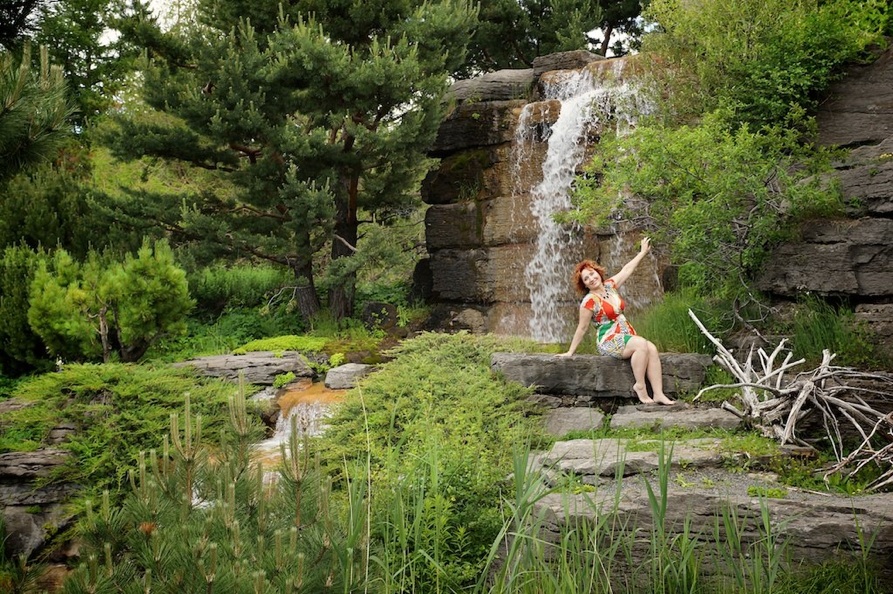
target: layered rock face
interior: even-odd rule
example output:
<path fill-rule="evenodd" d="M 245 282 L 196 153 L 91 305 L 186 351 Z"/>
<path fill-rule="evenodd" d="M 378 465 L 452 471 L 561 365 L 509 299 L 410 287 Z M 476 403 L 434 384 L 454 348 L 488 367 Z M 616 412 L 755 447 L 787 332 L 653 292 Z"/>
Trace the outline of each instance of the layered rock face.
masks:
<path fill-rule="evenodd" d="M 837 181 L 849 205 L 847 219 L 809 221 L 802 226 L 800 240 L 781 246 L 765 269 L 759 285 L 762 290 L 787 299 L 807 291 L 824 296 L 845 298 L 856 305 L 857 316 L 869 324 L 888 353 L 893 354 L 893 49 L 889 49 L 872 64 L 852 68 L 846 77 L 832 87 L 818 114 L 819 137 L 822 144 L 850 149 L 846 157 L 835 165 L 835 170 L 829 179 Z"/>
<path fill-rule="evenodd" d="M 427 279 L 437 327 L 532 337 L 545 342 L 568 341 L 576 323 L 576 299 L 570 280 L 573 265 L 583 257 L 601 261 L 611 274 L 636 253 L 636 233 L 622 239 L 611 229 L 595 230 L 566 224 L 544 230 L 552 221 L 551 214 L 569 206 L 567 192 L 575 174 L 580 173 L 605 126 L 626 125 L 623 101 L 636 101 L 625 86 L 625 77 L 636 68 L 622 60 L 607 60 L 583 50 L 551 55 L 535 60 L 533 69 L 500 71 L 454 84 L 452 91 L 456 104 L 442 125 L 431 153 L 442 161 L 423 183 L 422 198 L 431 205 L 426 214 L 426 238 L 429 258 L 421 263 L 416 279 Z M 646 305 L 661 293 L 656 261 L 648 259 L 624 289 L 630 307 Z"/>

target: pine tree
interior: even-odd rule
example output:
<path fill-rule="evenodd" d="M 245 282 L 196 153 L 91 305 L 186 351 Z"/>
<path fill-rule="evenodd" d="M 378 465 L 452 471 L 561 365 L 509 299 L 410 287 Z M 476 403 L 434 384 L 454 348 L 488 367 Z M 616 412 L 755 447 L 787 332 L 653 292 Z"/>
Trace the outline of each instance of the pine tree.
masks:
<path fill-rule="evenodd" d="M 369 536 L 365 520 L 366 494 L 361 480 L 353 483 L 347 510 L 330 503 L 330 486 L 311 453 L 309 441 L 300 439 L 297 429 L 282 451 L 284 463 L 269 481 L 259 463 L 252 459 L 252 446 L 259 436 L 258 421 L 247 414 L 243 390 L 230 401 L 230 423 L 214 446 L 202 437 L 201 417 L 191 413 L 188 395 L 184 416 L 172 414 L 170 435 L 165 435 L 161 451 L 153 450 L 140 456 L 137 472 L 131 475 L 131 491 L 117 507 L 106 492 L 98 506 L 87 502 L 87 512 L 79 527 L 84 541 L 83 563 L 65 582 L 64 593 L 149 592 L 168 594 L 200 592 L 240 593 L 303 593 L 359 591 L 372 570 L 368 563 Z"/>
<path fill-rule="evenodd" d="M 197 0 L 195 16 L 160 36 L 145 17 L 131 31 L 140 33 L 152 56 L 144 72 L 143 98 L 162 115 L 127 114 L 114 138 L 116 154 L 133 157 L 150 154 L 217 171 L 233 183 L 234 193 L 206 193 L 158 215 L 160 223 L 183 238 L 214 243 L 234 254 L 265 259 L 289 266 L 299 281 L 298 302 L 305 317 L 319 310 L 312 257 L 328 244 L 331 250 L 330 308 L 337 319 L 352 315 L 356 269 L 344 263 L 357 247 L 361 210 L 372 213 L 414 202 L 418 183 L 431 164 L 425 155 L 442 119 L 447 76 L 461 65 L 475 14 L 465 0 L 426 2 L 418 0 L 303 0 L 281 3 L 277 0 Z M 154 197 L 136 201 L 136 207 L 149 208 Z"/>
<path fill-rule="evenodd" d="M 60 142 L 70 133 L 68 121 L 74 111 L 66 98 L 66 85 L 59 67 L 50 64 L 46 48 L 41 48 L 39 69 L 36 73 L 31 65 L 31 48 L 27 43 L 19 60 L 10 52 L 0 52 L 0 184 L 30 165 L 54 157 Z"/>

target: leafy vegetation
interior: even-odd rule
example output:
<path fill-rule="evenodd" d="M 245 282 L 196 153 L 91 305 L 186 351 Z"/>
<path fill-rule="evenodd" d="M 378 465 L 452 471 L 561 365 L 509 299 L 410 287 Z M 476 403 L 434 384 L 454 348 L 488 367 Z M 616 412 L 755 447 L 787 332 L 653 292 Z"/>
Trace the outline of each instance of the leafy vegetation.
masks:
<path fill-rule="evenodd" d="M 119 364 L 70 364 L 57 372 L 41 375 L 19 382 L 12 391 L 12 397 L 31 405 L 4 414 L 0 452 L 33 450 L 43 444 L 51 429 L 63 424 L 75 429 L 69 440 L 57 446 L 73 454 L 56 480 L 81 484 L 94 494 L 108 488 L 116 493 L 125 485 L 128 472 L 136 467 L 140 450 L 160 449 L 162 437 L 168 432 L 171 413 L 182 409 L 186 393 L 190 395 L 194 412 L 202 416 L 205 429 L 214 434 L 227 418 L 226 404 L 235 389 L 231 384 L 218 380 L 198 380 L 188 369 Z"/>
<path fill-rule="evenodd" d="M 833 0 L 826 2 L 811 0 L 746 0 L 730 3 L 701 0 L 682 2 L 675 0 L 651 0 L 645 12 L 645 18 L 657 24 L 657 28 L 643 38 L 643 52 L 659 56 L 654 74 L 670 104 L 664 112 L 679 122 L 719 110 L 733 128 L 746 123 L 754 129 L 781 124 L 799 127 L 798 114 L 814 108 L 820 92 L 841 72 L 840 65 L 860 57 L 869 45 L 880 42 L 891 17 L 889 6 L 882 0 Z"/>
<path fill-rule="evenodd" d="M 697 126 L 670 127 L 655 123 L 638 128 L 633 134 L 603 140 L 588 169 L 589 177 L 579 183 L 574 199 L 578 220 L 606 219 L 622 207 L 622 198 L 630 192 L 648 200 L 655 239 L 669 247 L 671 259 L 679 266 L 680 283 L 703 295 L 733 296 L 741 292 L 765 260 L 773 245 L 792 234 L 791 226 L 782 222 L 843 212 L 838 194 L 831 189 L 803 181 L 827 164 L 827 157 L 799 144 L 796 134 L 780 128 L 764 129 L 758 133 L 745 126 L 730 129 L 719 114 L 707 114 Z"/>
<path fill-rule="evenodd" d="M 176 334 L 185 331 L 185 317 L 194 304 L 189 295 L 184 271 L 175 264 L 171 249 L 166 242 L 160 241 L 151 246 L 147 241 L 136 255 L 126 255 L 123 262 L 114 262 L 93 252 L 83 267 L 64 250 L 57 250 L 53 256 L 51 269 L 44 260 L 39 262 L 29 294 L 28 322 L 53 355 L 78 361 L 100 358 L 107 363 L 114 353 L 122 362 L 132 362 L 140 359 L 158 338 L 166 334 Z"/>

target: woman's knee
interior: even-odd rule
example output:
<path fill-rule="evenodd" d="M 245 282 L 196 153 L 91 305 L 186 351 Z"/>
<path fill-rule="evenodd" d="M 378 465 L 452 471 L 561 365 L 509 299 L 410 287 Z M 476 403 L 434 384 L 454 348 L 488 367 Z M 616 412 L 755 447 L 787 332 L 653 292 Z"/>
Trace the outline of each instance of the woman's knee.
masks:
<path fill-rule="evenodd" d="M 646 341 L 646 347 L 648 351 L 649 354 L 658 354 L 658 351 L 655 344 L 654 343 L 650 341 Z"/>

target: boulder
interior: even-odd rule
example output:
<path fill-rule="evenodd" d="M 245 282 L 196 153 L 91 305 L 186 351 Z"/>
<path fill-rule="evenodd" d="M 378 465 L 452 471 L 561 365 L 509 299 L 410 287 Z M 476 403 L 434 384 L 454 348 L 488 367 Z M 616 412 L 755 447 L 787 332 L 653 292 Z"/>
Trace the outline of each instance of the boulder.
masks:
<path fill-rule="evenodd" d="M 863 298 L 893 298 L 893 245 L 890 240 L 893 235 L 893 219 L 862 218 L 855 220 L 828 220 L 810 221 L 802 226 L 802 240 L 797 243 L 789 243 L 778 247 L 763 269 L 757 284 L 758 289 L 777 295 L 792 297 L 806 291 L 824 295 L 836 295 L 859 296 Z"/>
<path fill-rule="evenodd" d="M 544 421 L 546 433 L 557 437 L 561 437 L 573 431 L 593 431 L 602 427 L 605 416 L 598 408 L 590 407 L 563 407 L 552 409 L 546 412 Z"/>
<path fill-rule="evenodd" d="M 657 429 L 669 427 L 677 427 L 687 429 L 701 429 L 718 428 L 732 430 L 741 427 L 741 419 L 730 412 L 716 407 L 692 407 L 682 402 L 672 406 L 654 405 L 645 405 L 622 406 L 611 416 L 610 429 L 627 428 L 652 428 Z"/>
<path fill-rule="evenodd" d="M 831 85 L 824 101 L 820 104 L 817 115 L 820 144 L 853 147 L 869 144 L 875 144 L 893 136 L 893 46 L 872 63 L 850 67 L 845 77 Z"/>
<path fill-rule="evenodd" d="M 534 69 L 504 69 L 494 72 L 486 73 L 475 78 L 457 81 L 451 86 L 449 94 L 458 101 L 471 103 L 486 101 L 502 101 L 518 99 L 525 99 L 530 95 L 535 79 Z"/>
<path fill-rule="evenodd" d="M 548 71 L 574 69 L 582 69 L 592 62 L 606 59 L 602 56 L 585 50 L 573 50 L 571 51 L 559 52 L 535 58 L 533 62 L 533 76 L 538 78 Z"/>
<path fill-rule="evenodd" d="M 326 374 L 324 382 L 325 387 L 331 389 L 340 390 L 351 389 L 355 387 L 361 378 L 376 370 L 374 366 L 365 364 L 353 363 L 349 363 L 330 369 Z"/>
<path fill-rule="evenodd" d="M 457 106 L 443 121 L 430 151 L 433 156 L 445 156 L 458 150 L 492 146 L 512 141 L 519 108 L 526 102 L 522 100 L 507 100 L 509 101 L 466 102 Z"/>
<path fill-rule="evenodd" d="M 893 579 L 893 492 L 850 497 L 829 493 L 818 493 L 782 487 L 773 474 L 726 470 L 729 462 L 719 440 L 705 439 L 659 443 L 638 442 L 635 449 L 628 449 L 626 439 L 580 439 L 555 443 L 549 451 L 530 456 L 530 471 L 539 471 L 547 487 L 566 482 L 568 475 L 592 489 L 550 493 L 537 500 L 533 516 L 543 518 L 540 536 L 548 543 L 559 544 L 561 527 L 610 517 L 607 525 L 615 527 L 605 538 L 629 538 L 631 560 L 621 556 L 614 560 L 639 565 L 649 562 L 650 546 L 648 538 L 634 538 L 635 534 L 649 534 L 654 518 L 648 487 L 660 498 L 659 468 L 665 464 L 667 474 L 664 528 L 671 536 L 685 530 L 691 536 L 711 543 L 718 525 L 723 541 L 724 514 L 733 513 L 742 543 L 753 543 L 765 537 L 763 519 L 767 517 L 778 543 L 784 542 L 789 555 L 783 562 L 816 564 L 845 555 L 860 556 L 859 545 L 867 539 L 872 543 L 866 553 L 879 569 L 883 583 Z M 777 491 L 781 496 L 773 498 L 752 495 L 751 488 Z M 706 561 L 702 568 L 707 573 L 722 572 L 724 568 Z M 626 567 L 616 567 L 621 572 L 630 570 Z"/>

